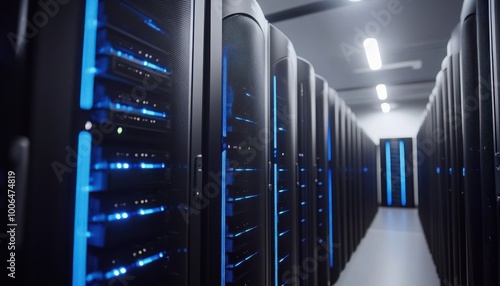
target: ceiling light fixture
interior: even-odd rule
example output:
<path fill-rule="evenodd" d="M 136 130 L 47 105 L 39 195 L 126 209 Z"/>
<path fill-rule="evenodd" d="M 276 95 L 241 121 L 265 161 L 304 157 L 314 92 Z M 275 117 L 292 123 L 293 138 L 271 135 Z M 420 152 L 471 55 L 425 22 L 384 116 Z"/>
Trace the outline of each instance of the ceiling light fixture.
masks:
<path fill-rule="evenodd" d="M 381 106 L 381 108 L 384 113 L 388 113 L 391 109 L 390 105 L 387 103 L 382 103 Z"/>
<path fill-rule="evenodd" d="M 378 43 L 376 39 L 374 38 L 368 38 L 364 40 L 363 44 L 367 58 L 369 65 L 370 69 L 374 70 L 378 70 L 382 67 L 382 63 L 380 55 Z"/>
<path fill-rule="evenodd" d="M 376 89 L 378 97 L 380 100 L 384 100 L 387 99 L 387 90 L 386 85 L 382 84 L 380 84 L 376 86 Z"/>

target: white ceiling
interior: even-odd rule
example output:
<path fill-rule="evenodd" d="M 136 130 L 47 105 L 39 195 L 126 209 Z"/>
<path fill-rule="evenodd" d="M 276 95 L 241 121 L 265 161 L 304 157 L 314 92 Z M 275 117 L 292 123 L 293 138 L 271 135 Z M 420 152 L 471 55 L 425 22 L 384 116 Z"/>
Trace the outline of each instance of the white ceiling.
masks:
<path fill-rule="evenodd" d="M 291 10 L 306 12 L 309 8 L 334 1 L 335 8 L 271 23 L 285 33 L 293 43 L 298 55 L 310 61 L 314 66 L 316 73 L 324 77 L 353 110 L 359 123 L 376 143 L 381 138 L 416 136 L 421 120 L 420 116 L 425 107 L 433 87 L 436 75 L 446 54 L 446 46 L 454 27 L 459 23 L 462 0 L 362 0 L 358 3 L 344 0 L 256 0 L 270 20 L 278 13 Z M 367 37 L 375 37 L 379 43 L 383 65 L 382 71 L 370 71 L 361 43 Z M 385 83 L 388 89 L 388 98 L 386 102 L 391 103 L 392 111 L 387 114 L 382 113 L 375 89 L 376 84 Z"/>

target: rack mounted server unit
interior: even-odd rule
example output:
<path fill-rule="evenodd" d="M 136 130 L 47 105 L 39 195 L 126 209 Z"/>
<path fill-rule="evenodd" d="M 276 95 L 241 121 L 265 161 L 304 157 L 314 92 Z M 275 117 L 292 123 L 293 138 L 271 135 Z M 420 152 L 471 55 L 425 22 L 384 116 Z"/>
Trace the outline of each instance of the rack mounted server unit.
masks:
<path fill-rule="evenodd" d="M 19 285 L 33 285 L 43 280 L 55 285 L 109 285 L 115 283 L 134 285 L 187 285 L 196 281 L 187 274 L 199 275 L 190 271 L 188 256 L 199 234 L 185 221 L 184 210 L 190 206 L 195 160 L 202 150 L 192 145 L 192 126 L 202 125 L 190 112 L 201 100 L 201 76 L 198 72 L 202 45 L 194 45 L 204 27 L 194 27 L 194 18 L 203 19 L 203 4 L 190 1 L 87 0 L 70 2 L 58 6 L 61 12 L 39 31 L 36 38 L 24 42 L 30 72 L 24 75 L 29 85 L 20 95 L 30 102 L 26 139 L 30 145 L 26 169 L 19 172 L 19 178 L 23 175 L 27 185 L 20 208 L 24 221 L 18 225 L 20 232 L 18 279 Z M 40 14 L 33 2 L 23 1 L 22 11 L 27 19 Z M 45 276 L 32 275 L 32 270 Z"/>

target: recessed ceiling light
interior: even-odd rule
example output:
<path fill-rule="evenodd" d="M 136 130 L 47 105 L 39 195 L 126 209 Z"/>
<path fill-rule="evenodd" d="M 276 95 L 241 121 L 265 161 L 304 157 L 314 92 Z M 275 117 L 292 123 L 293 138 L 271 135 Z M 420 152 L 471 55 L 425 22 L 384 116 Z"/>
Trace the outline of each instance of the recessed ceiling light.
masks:
<path fill-rule="evenodd" d="M 385 85 L 384 84 L 380 84 L 376 86 L 376 89 L 378 97 L 380 100 L 384 100 L 387 99 L 387 90 Z"/>
<path fill-rule="evenodd" d="M 374 70 L 378 70 L 382 67 L 382 63 L 380 55 L 378 43 L 376 39 L 374 38 L 368 38 L 364 40 L 363 44 L 367 58 L 369 65 L 370 69 Z"/>
<path fill-rule="evenodd" d="M 387 103 L 382 103 L 381 106 L 381 108 L 384 113 L 388 113 L 391 109 L 390 105 Z"/>

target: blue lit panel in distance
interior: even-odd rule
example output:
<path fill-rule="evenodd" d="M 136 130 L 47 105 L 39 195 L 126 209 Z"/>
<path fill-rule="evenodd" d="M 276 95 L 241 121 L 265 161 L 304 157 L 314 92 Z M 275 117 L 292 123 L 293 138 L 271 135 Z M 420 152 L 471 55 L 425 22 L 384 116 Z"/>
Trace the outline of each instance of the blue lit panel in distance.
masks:
<path fill-rule="evenodd" d="M 98 18 L 98 0 L 87 0 L 86 2 L 84 28 L 82 59 L 81 81 L 80 94 L 80 108 L 86 110 L 91 109 L 93 104 L 94 76 L 96 69 L 95 65 L 96 45 Z"/>
<path fill-rule="evenodd" d="M 406 182 L 405 163 L 405 148 L 404 141 L 400 140 L 399 144 L 400 158 L 400 167 L 401 187 L 401 202 L 402 206 L 406 206 Z"/>
<path fill-rule="evenodd" d="M 390 142 L 386 140 L 385 146 L 386 158 L 386 171 L 387 199 L 387 205 L 390 206 L 392 205 L 392 187 L 391 168 L 390 148 Z"/>
<path fill-rule="evenodd" d="M 78 157 L 76 175 L 75 206 L 74 225 L 73 265 L 73 286 L 84 286 L 86 279 L 86 268 L 87 236 L 88 214 L 90 179 L 90 160 L 91 156 L 90 152 L 91 148 L 92 137 L 90 133 L 85 131 L 79 133 L 78 142 Z"/>

